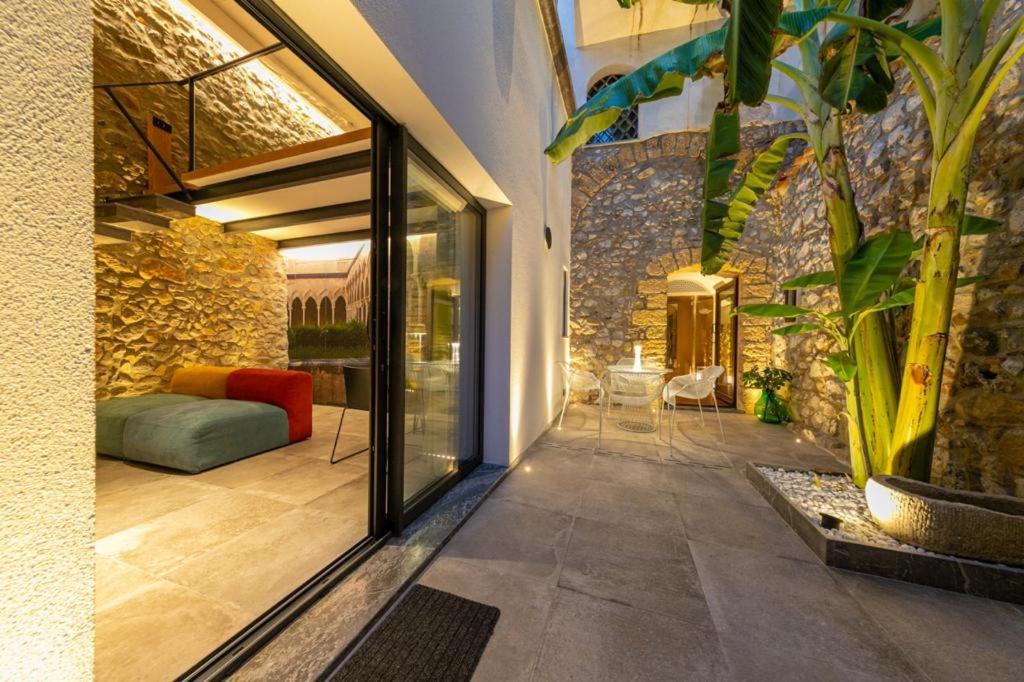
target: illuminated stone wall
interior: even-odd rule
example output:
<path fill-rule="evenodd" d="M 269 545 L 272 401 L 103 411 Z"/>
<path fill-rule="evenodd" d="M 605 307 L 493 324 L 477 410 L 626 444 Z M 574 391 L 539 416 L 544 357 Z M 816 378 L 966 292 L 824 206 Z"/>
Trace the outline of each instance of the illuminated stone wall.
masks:
<path fill-rule="evenodd" d="M 175 368 L 196 364 L 287 368 L 287 288 L 283 260 L 270 240 L 243 233 L 224 233 L 220 224 L 200 218 L 173 221 L 170 231 L 136 235 L 130 244 L 96 247 L 96 399 L 166 390 Z"/>
<path fill-rule="evenodd" d="M 326 106 L 313 106 L 308 92 L 299 97 L 259 64 L 253 63 L 208 78 L 197 85 L 197 168 L 203 167 L 340 133 L 346 122 Z M 226 62 L 245 53 L 215 31 L 187 4 L 173 0 L 94 0 L 94 82 L 107 83 L 176 79 Z M 147 149 L 106 95 L 98 91 L 94 98 L 94 111 L 97 197 L 142 193 L 147 185 Z M 164 86 L 116 91 L 134 118 L 144 129 L 152 113 L 173 125 L 173 164 L 180 173 L 187 169 L 187 96 L 185 87 Z"/>

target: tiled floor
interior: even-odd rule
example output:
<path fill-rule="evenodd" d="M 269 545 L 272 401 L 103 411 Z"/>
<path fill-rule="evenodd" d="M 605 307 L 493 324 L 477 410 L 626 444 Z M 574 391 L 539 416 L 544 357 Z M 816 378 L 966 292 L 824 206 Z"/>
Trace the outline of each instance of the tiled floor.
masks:
<path fill-rule="evenodd" d="M 502 614 L 475 676 L 479 680 L 907 680 L 1020 679 L 1024 647 L 1023 607 L 825 568 L 745 480 L 742 467 L 750 460 L 786 465 L 841 466 L 830 454 L 797 440 L 791 432 L 736 413 L 723 414 L 728 442 L 722 443 L 713 420 L 702 430 L 696 413 L 683 412 L 672 455 L 655 435 L 626 434 L 607 421 L 602 450 L 595 453 L 597 419 L 592 408 L 573 408 L 562 430 L 546 433 L 450 542 L 421 578 L 421 583 L 500 607 Z"/>
<path fill-rule="evenodd" d="M 181 673 L 367 534 L 368 457 L 365 453 L 331 466 L 328 462 L 341 409 L 315 405 L 313 438 L 192 476 L 102 457 L 97 460 L 96 678 L 102 680 L 170 679 Z M 338 452 L 351 452 L 366 446 L 367 413 L 349 412 Z"/>

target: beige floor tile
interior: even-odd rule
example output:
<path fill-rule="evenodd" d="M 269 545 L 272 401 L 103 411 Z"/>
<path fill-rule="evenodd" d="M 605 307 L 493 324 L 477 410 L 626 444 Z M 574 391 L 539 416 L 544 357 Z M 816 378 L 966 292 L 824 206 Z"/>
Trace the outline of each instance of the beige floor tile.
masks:
<path fill-rule="evenodd" d="M 169 477 L 169 471 L 105 457 L 96 457 L 96 495 L 105 495 L 138 485 Z"/>
<path fill-rule="evenodd" d="M 267 609 L 366 535 L 365 523 L 310 509 L 296 509 L 276 519 L 223 543 L 217 547 L 187 561 L 166 575 L 167 579 L 192 588 L 206 596 L 240 605 L 253 617 Z"/>
<path fill-rule="evenodd" d="M 336 488 L 308 503 L 306 507 L 350 518 L 360 519 L 366 524 L 368 512 L 369 478 L 364 474 L 363 476 Z"/>
<path fill-rule="evenodd" d="M 119 603 L 136 596 L 141 592 L 151 587 L 159 579 L 142 570 L 130 565 L 102 555 L 97 555 L 95 572 L 96 582 L 94 603 L 97 612 L 111 607 Z"/>
<path fill-rule="evenodd" d="M 203 472 L 192 477 L 195 480 L 228 488 L 240 488 L 300 465 L 306 460 L 291 455 L 286 452 L 287 448 L 280 449 L 257 455 Z"/>
<path fill-rule="evenodd" d="M 196 503 L 108 536 L 97 542 L 97 554 L 110 557 L 157 575 L 165 573 L 189 558 L 221 544 L 259 525 L 282 515 L 294 507 L 265 497 L 224 490 Z"/>
<path fill-rule="evenodd" d="M 193 480 L 171 476 L 167 476 L 152 481 L 97 497 L 96 506 L 96 537 L 99 539 L 200 501 L 222 489 Z"/>
<path fill-rule="evenodd" d="M 365 472 L 357 467 L 343 463 L 333 465 L 319 461 L 308 461 L 298 466 L 244 486 L 240 490 L 295 505 L 302 505 L 315 499 L 339 486 L 363 476 Z"/>
<path fill-rule="evenodd" d="M 245 625 L 249 619 L 240 609 L 204 597 L 179 585 L 164 581 L 156 581 L 148 588 L 98 613 L 95 626 L 96 645 L 95 678 L 101 681 L 169 680 L 179 675 Z"/>

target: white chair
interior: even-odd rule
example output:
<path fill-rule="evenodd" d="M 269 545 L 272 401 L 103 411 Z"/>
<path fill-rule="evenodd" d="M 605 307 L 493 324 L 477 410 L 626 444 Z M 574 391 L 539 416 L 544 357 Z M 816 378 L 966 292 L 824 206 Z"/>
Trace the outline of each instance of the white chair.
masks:
<path fill-rule="evenodd" d="M 669 428 L 669 446 L 672 447 L 672 439 L 674 431 L 674 420 L 677 407 L 676 398 L 682 398 L 696 400 L 700 414 L 702 428 L 705 424 L 701 400 L 711 397 L 719 423 L 723 444 L 726 440 L 718 408 L 715 392 L 717 380 L 725 371 L 724 367 L 715 365 L 690 374 L 675 377 L 666 384 L 662 394 L 662 413 L 665 407 L 671 410 Z M 662 416 L 660 411 L 659 416 L 659 431 Z"/>
<path fill-rule="evenodd" d="M 598 447 L 600 447 L 603 433 L 603 405 L 605 401 L 605 390 L 600 380 L 591 372 L 573 368 L 569 363 L 558 360 L 557 365 L 561 371 L 563 382 L 563 390 L 565 395 L 557 427 L 560 430 L 569 403 L 572 391 L 583 392 L 597 391 L 598 395 L 597 409 L 599 418 L 598 439 Z"/>
<path fill-rule="evenodd" d="M 649 432 L 657 429 L 651 421 L 650 409 L 657 402 L 662 392 L 664 384 L 661 370 L 643 370 L 635 372 L 609 372 L 606 379 L 609 406 L 618 405 L 635 412 L 637 418 L 623 420 L 619 425 L 622 429 L 640 432 Z"/>

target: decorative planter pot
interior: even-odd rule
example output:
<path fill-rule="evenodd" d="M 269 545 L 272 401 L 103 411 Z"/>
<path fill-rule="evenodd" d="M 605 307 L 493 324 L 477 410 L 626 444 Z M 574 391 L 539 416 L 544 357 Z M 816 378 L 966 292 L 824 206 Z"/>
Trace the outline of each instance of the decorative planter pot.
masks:
<path fill-rule="evenodd" d="M 785 403 L 773 390 L 767 389 L 763 389 L 761 395 L 755 405 L 755 415 L 761 422 L 772 424 L 780 424 L 789 420 L 789 412 Z"/>
<path fill-rule="evenodd" d="M 954 490 L 895 476 L 875 476 L 868 481 L 865 492 L 869 509 L 874 519 L 885 532 L 902 542 L 940 553 L 1012 565 L 1024 565 L 1024 498 Z"/>

